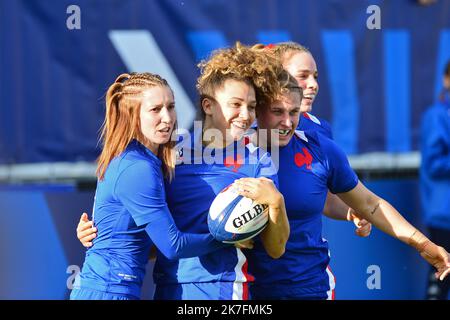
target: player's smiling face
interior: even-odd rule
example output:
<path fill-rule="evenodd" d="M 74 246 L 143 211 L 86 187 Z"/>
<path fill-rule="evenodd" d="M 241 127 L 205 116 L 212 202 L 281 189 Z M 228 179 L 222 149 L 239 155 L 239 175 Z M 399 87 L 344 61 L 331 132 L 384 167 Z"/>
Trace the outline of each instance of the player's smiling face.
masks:
<path fill-rule="evenodd" d="M 285 54 L 285 58 L 283 62 L 283 66 L 290 74 L 294 76 L 297 81 L 299 86 L 303 89 L 303 96 L 301 108 L 301 112 L 309 112 L 312 110 L 312 106 L 319 89 L 319 86 L 317 81 L 318 75 L 317 67 L 314 59 L 309 52 L 288 52 Z"/>
<path fill-rule="evenodd" d="M 224 82 L 222 86 L 216 89 L 214 99 L 205 99 L 202 103 L 203 109 L 206 115 L 205 122 L 205 128 L 208 129 L 212 128 L 217 129 L 221 132 L 223 137 L 232 140 L 239 140 L 248 129 L 255 119 L 256 115 L 255 111 L 256 107 L 256 101 L 254 87 L 245 82 L 229 79 Z"/>
<path fill-rule="evenodd" d="M 298 126 L 301 106 L 301 100 L 300 93 L 296 92 L 290 92 L 282 95 L 279 99 L 275 101 L 269 106 L 264 106 L 258 114 L 258 129 L 267 129 L 268 137 L 269 141 L 273 144 L 279 145 L 280 147 L 285 146 L 288 144 Z"/>

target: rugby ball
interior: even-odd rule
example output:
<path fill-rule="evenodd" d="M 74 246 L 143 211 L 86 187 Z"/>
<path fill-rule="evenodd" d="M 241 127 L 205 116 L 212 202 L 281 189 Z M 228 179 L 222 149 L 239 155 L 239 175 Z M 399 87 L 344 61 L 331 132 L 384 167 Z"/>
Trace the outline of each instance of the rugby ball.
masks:
<path fill-rule="evenodd" d="M 255 202 L 251 199 L 238 194 L 236 189 L 232 183 L 217 195 L 210 207 L 208 218 L 208 226 L 210 232 L 216 240 L 226 243 L 233 243 L 250 239 L 260 233 L 266 226 L 268 222 L 268 214 L 269 210 L 268 205 Z"/>

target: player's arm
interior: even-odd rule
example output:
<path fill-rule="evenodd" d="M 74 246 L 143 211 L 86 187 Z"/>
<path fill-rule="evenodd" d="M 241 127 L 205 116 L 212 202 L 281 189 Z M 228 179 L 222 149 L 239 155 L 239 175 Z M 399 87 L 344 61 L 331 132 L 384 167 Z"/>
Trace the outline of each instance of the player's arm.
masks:
<path fill-rule="evenodd" d="M 235 183 L 240 194 L 261 203 L 267 204 L 269 207 L 269 221 L 267 226 L 262 232 L 260 236 L 263 244 L 266 251 L 272 258 L 276 259 L 280 257 L 284 254 L 287 241 L 290 233 L 290 229 L 283 196 L 276 188 L 272 180 L 265 177 L 260 177 L 258 178 L 244 178 L 236 180 Z"/>
<path fill-rule="evenodd" d="M 203 255 L 227 246 L 217 241 L 209 234 L 199 234 L 183 233 L 178 230 L 168 210 L 166 212 L 162 212 L 154 217 L 151 222 L 146 225 L 146 230 L 152 240 L 160 251 L 169 259 L 176 259 Z M 88 248 L 92 246 L 92 241 L 96 236 L 96 228 L 92 228 L 92 221 L 87 220 L 87 214 L 83 213 L 77 228 L 77 236 L 84 247 Z M 156 248 L 152 247 L 149 254 L 149 259 L 152 260 L 156 258 Z M 240 246 L 247 248 L 252 248 L 252 243 L 245 243 Z"/>
<path fill-rule="evenodd" d="M 426 260 L 437 269 L 436 276 L 442 280 L 450 271 L 449 253 L 443 248 L 435 244 L 407 221 L 390 203 L 376 195 L 369 190 L 359 181 L 358 184 L 350 191 L 338 194 L 339 197 L 348 205 L 356 210 L 360 215 L 382 231 L 415 248 L 421 255 Z"/>
<path fill-rule="evenodd" d="M 87 213 L 83 213 L 81 217 L 76 230 L 77 232 L 77 237 L 81 243 L 84 247 L 88 248 L 92 246 L 92 241 L 97 235 L 97 228 L 93 227 L 93 222 L 88 219 Z M 239 248 L 244 249 L 253 249 L 254 243 L 252 239 L 244 241 L 236 242 L 234 245 Z M 154 246 L 152 246 L 149 253 L 149 260 L 155 260 L 156 258 L 157 248 Z"/>
<path fill-rule="evenodd" d="M 114 197 L 120 201 L 130 214 L 137 226 L 145 226 L 145 230 L 159 251 L 169 259 L 175 259 L 199 256 L 210 253 L 226 246 L 225 244 L 215 240 L 210 233 L 199 234 L 182 232 L 178 229 L 168 208 L 159 176 L 159 171 L 153 164 L 142 161 L 137 161 L 124 170 L 117 179 L 113 193 Z"/>
<path fill-rule="evenodd" d="M 228 245 L 216 241 L 210 234 L 193 234 L 183 233 L 178 230 L 168 209 L 166 204 L 158 194 L 161 190 L 158 185 L 152 186 L 149 182 L 153 181 L 150 176 L 146 178 L 142 179 L 150 169 L 145 167 L 144 170 L 129 170 L 126 174 L 122 174 L 123 179 L 116 185 L 116 193 L 133 217 L 137 225 L 146 225 L 145 229 L 156 246 L 167 258 L 172 259 L 197 256 L 209 253 Z M 92 240 L 96 235 L 96 229 L 92 227 L 92 221 L 88 221 L 87 214 L 83 213 L 77 228 L 77 236 L 81 243 L 86 247 L 92 246 Z M 139 182 L 145 181 L 148 185 Z"/>
<path fill-rule="evenodd" d="M 282 256 L 285 251 L 285 247 L 289 237 L 290 233 L 290 229 L 285 206 L 284 199 L 281 193 L 278 193 L 276 201 L 269 205 L 269 222 L 267 226 L 261 233 L 260 237 L 266 251 L 272 258 L 276 259 Z"/>
<path fill-rule="evenodd" d="M 360 217 L 355 211 L 342 201 L 339 197 L 332 193 L 328 192 L 326 201 L 323 212 L 325 216 L 335 220 L 339 220 L 352 221 L 356 227 L 355 234 L 361 237 L 366 237 L 370 235 L 372 224 L 366 220 Z"/>
<path fill-rule="evenodd" d="M 155 245 L 160 252 L 169 259 L 176 259 L 200 256 L 207 254 L 229 245 L 224 244 L 215 240 L 210 233 L 202 234 L 185 233 L 178 230 L 168 209 L 163 209 L 159 214 L 155 215 L 151 222 L 148 223 L 145 229 Z"/>

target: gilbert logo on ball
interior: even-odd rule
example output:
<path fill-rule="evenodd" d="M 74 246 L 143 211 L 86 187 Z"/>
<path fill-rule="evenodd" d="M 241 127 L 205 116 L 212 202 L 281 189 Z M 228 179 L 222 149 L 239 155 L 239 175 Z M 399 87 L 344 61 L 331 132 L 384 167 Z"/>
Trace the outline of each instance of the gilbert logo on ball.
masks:
<path fill-rule="evenodd" d="M 208 218 L 208 226 L 211 233 L 216 240 L 226 243 L 232 243 L 245 240 L 252 238 L 261 232 L 266 226 L 268 222 L 268 205 L 258 203 L 249 198 L 239 195 L 232 184 L 219 193 L 214 200 L 210 207 Z"/>

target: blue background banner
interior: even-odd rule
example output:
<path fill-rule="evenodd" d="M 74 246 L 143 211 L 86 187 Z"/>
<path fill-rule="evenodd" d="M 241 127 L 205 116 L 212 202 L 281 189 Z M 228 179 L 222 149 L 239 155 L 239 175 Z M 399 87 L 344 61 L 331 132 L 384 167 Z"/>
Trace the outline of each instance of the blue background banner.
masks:
<path fill-rule="evenodd" d="M 316 58 L 319 72 L 320 92 L 313 112 L 331 122 L 336 140 L 349 155 L 375 151 L 406 152 L 418 150 L 419 124 L 423 110 L 433 102 L 439 89 L 444 62 L 450 57 L 450 1 L 438 1 L 432 6 L 424 7 L 411 0 L 383 1 L 249 0 L 120 1 L 116 0 L 77 1 L 69 0 L 0 0 L 0 7 L 0 108 L 0 163 L 7 164 L 15 163 L 94 160 L 98 153 L 97 139 L 104 112 L 103 99 L 105 91 L 119 73 L 129 71 L 150 71 L 163 73 L 175 88 L 179 116 L 184 127 L 189 127 L 195 115 L 196 96 L 195 83 L 198 73 L 196 63 L 214 49 L 231 44 L 237 40 L 247 44 L 259 42 L 268 43 L 290 40 L 300 42 L 309 48 Z M 368 29 L 366 23 L 372 13 L 367 13 L 368 5 L 379 5 L 382 29 Z M 80 29 L 68 29 L 67 22 L 72 20 L 72 12 L 66 9 L 73 4 L 79 5 L 80 13 Z"/>

